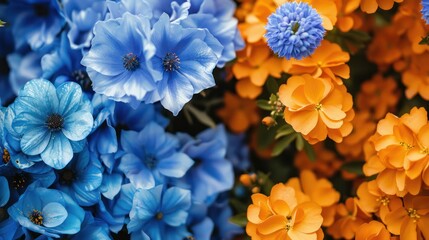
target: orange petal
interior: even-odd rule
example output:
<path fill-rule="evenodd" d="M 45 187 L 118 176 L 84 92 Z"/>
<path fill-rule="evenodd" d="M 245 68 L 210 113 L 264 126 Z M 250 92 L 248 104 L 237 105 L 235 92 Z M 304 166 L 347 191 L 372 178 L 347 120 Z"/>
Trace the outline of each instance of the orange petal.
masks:
<path fill-rule="evenodd" d="M 282 230 L 286 231 L 285 226 L 286 228 L 286 219 L 284 216 L 276 215 L 270 217 L 263 222 L 258 225 L 258 230 L 260 233 L 264 235 L 268 235 L 276 232 Z"/>

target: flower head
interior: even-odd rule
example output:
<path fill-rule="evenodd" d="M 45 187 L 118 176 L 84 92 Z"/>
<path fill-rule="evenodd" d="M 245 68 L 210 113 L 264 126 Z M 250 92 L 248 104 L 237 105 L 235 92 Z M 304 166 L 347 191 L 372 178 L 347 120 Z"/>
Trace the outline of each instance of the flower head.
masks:
<path fill-rule="evenodd" d="M 267 32 L 265 35 L 269 47 L 277 54 L 282 57 L 301 59 L 310 55 L 311 55 L 321 42 L 325 33 L 325 30 L 322 25 L 322 19 L 316 10 L 306 3 L 302 2 L 287 2 L 279 7 L 276 12 L 269 16 L 266 28 Z"/>
<path fill-rule="evenodd" d="M 93 118 L 91 113 L 92 109 L 89 101 L 82 93 L 82 89 L 78 84 L 71 82 L 64 83 L 56 88 L 51 82 L 43 79 L 36 79 L 27 83 L 20 92 L 15 104 L 15 116 L 12 122 L 12 128 L 20 137 L 20 146 L 23 153 L 33 156 L 40 154 L 41 159 L 48 165 L 57 169 L 62 169 L 69 163 L 73 156 L 73 152 L 77 152 L 81 151 L 83 146 L 82 142 L 92 130 Z"/>

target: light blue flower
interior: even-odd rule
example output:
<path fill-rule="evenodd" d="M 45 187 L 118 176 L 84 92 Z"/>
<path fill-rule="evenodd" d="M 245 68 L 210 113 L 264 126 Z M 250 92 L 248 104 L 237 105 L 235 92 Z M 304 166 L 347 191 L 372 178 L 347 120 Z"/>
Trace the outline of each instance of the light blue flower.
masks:
<path fill-rule="evenodd" d="M 128 230 L 131 234 L 131 239 L 158 240 L 171 240 L 182 239 L 190 235 L 187 231 L 185 225 L 191 203 L 191 196 L 190 191 L 176 187 L 165 189 L 163 185 L 159 185 L 148 190 L 142 189 L 138 189 L 134 195 L 133 204 L 130 214 L 130 221 L 127 226 Z"/>
<path fill-rule="evenodd" d="M 422 10 L 421 11 L 423 19 L 426 21 L 426 24 L 429 24 L 429 0 L 422 0 L 421 2 L 422 6 Z"/>
<path fill-rule="evenodd" d="M 305 2 L 286 2 L 278 8 L 275 13 L 271 14 L 268 18 L 268 22 L 266 26 L 267 31 L 265 35 L 268 45 L 273 51 L 281 57 L 301 59 L 312 54 L 314 51 L 320 44 L 325 34 L 325 30 L 322 25 L 322 19 L 318 12 L 307 3 Z"/>
<path fill-rule="evenodd" d="M 89 101 L 82 93 L 81 87 L 77 84 L 72 82 L 68 82 L 61 85 L 57 88 L 49 81 L 42 79 L 36 79 L 27 83 L 20 92 L 15 103 L 16 116 L 13 120 L 12 126 L 15 131 L 21 136 L 20 143 L 21 150 L 26 154 L 34 156 L 40 154 L 41 159 L 48 165 L 57 169 L 62 169 L 69 163 L 73 156 L 73 152 L 78 152 L 82 150 L 85 139 L 92 130 L 93 121 L 91 105 Z"/>
<path fill-rule="evenodd" d="M 152 60 L 153 66 L 163 73 L 162 80 L 157 83 L 156 90 L 146 96 L 145 101 L 151 102 L 160 101 L 163 107 L 169 110 L 176 116 L 186 103 L 191 100 L 193 95 L 203 90 L 214 86 L 215 82 L 213 77 L 212 72 L 217 63 L 223 47 L 207 30 L 194 28 L 184 28 L 180 25 L 171 23 L 167 14 L 163 14 L 158 21 L 154 25 L 151 39 L 156 46 L 156 53 Z"/>
<path fill-rule="evenodd" d="M 98 22 L 94 28 L 94 37 L 91 43 L 92 45 L 89 51 L 83 58 L 81 64 L 87 67 L 87 72 L 93 83 L 93 90 L 98 93 L 103 94 L 116 101 L 126 102 L 135 107 L 142 101 L 147 92 L 154 90 L 156 86 L 155 83 L 161 79 L 161 71 L 153 68 L 150 60 L 155 55 L 155 47 L 150 41 L 150 24 L 148 19 L 135 16 L 129 13 L 125 13 L 122 18 L 106 20 Z"/>
<path fill-rule="evenodd" d="M 151 19 L 153 16 L 152 5 L 151 5 L 145 0 L 123 0 L 115 2 L 116 1 L 107 0 L 106 4 L 110 13 L 110 17 L 113 18 L 119 18 L 123 16 L 126 12 L 130 13 L 134 15 L 140 15 L 145 17 L 146 18 Z"/>
<path fill-rule="evenodd" d="M 70 196 L 81 206 L 90 206 L 96 204 L 100 198 L 100 187 L 102 183 L 103 171 L 100 160 L 94 155 L 90 154 L 89 150 L 86 147 L 82 152 L 75 154 L 71 162 L 64 168 L 60 171 L 58 171 L 58 178 L 57 189 L 66 193 Z"/>
<path fill-rule="evenodd" d="M 144 188 L 146 189 L 154 187 L 157 183 L 163 183 L 165 177 L 179 178 L 185 175 L 186 171 L 192 166 L 193 162 L 187 155 L 178 150 L 180 146 L 177 138 L 173 135 L 165 132 L 163 128 L 154 122 L 150 122 L 140 132 L 132 131 L 122 131 L 120 136 L 122 147 L 125 153 L 122 157 L 118 169 L 121 170 L 136 188 Z"/>
<path fill-rule="evenodd" d="M 11 206 L 8 210 L 9 215 L 23 227 L 35 232 L 52 237 L 60 237 L 60 234 L 74 234 L 80 231 L 82 222 L 85 214 L 84 210 L 80 207 L 66 194 L 58 190 L 42 188 L 38 187 L 33 189 L 28 189 L 21 197 L 18 202 Z"/>

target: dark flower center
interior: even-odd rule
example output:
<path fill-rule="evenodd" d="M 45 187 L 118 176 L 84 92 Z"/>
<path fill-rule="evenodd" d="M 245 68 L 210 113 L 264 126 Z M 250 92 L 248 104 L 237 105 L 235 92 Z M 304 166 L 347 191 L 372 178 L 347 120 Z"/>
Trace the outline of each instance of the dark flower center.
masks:
<path fill-rule="evenodd" d="M 17 189 L 22 189 L 26 187 L 30 179 L 28 177 L 26 173 L 20 172 L 22 173 L 16 173 L 12 178 L 12 184 L 13 188 L 19 190 Z"/>
<path fill-rule="evenodd" d="M 46 123 L 49 130 L 54 131 L 58 131 L 62 129 L 64 121 L 63 117 L 61 115 L 54 113 L 55 114 L 51 114 L 47 119 Z"/>
<path fill-rule="evenodd" d="M 69 169 L 64 169 L 59 173 L 60 177 L 60 183 L 66 185 L 70 185 L 75 179 L 75 172 L 73 170 Z"/>
<path fill-rule="evenodd" d="M 72 72 L 72 76 L 77 83 L 81 86 L 84 91 L 90 91 L 92 88 L 92 82 L 88 75 L 86 71 L 81 70 L 77 70 Z"/>
<path fill-rule="evenodd" d="M 163 60 L 163 64 L 164 70 L 168 72 L 172 71 L 177 70 L 180 68 L 180 58 L 174 53 L 167 53 Z"/>
<path fill-rule="evenodd" d="M 300 26 L 301 25 L 297 22 L 296 22 L 294 23 L 293 23 L 291 28 L 294 35 L 296 32 L 297 32 Z"/>
<path fill-rule="evenodd" d="M 155 217 L 157 220 L 161 220 L 163 217 L 163 213 L 162 212 L 158 212 L 155 216 Z"/>
<path fill-rule="evenodd" d="M 34 209 L 29 213 L 29 220 L 33 223 L 37 225 L 42 225 L 43 223 L 43 217 L 42 213 L 38 210 Z"/>
<path fill-rule="evenodd" d="M 133 53 L 129 53 L 124 56 L 123 55 L 122 61 L 123 59 L 123 65 L 126 70 L 130 71 L 134 71 L 140 67 L 140 62 L 138 57 Z"/>
<path fill-rule="evenodd" d="M 45 4 L 35 4 L 33 5 L 34 11 L 37 16 L 44 17 L 49 15 L 50 11 L 49 5 Z"/>
<path fill-rule="evenodd" d="M 3 154 L 2 159 L 4 164 L 8 164 L 10 161 L 10 155 L 7 149 L 5 147 L 3 150 Z"/>
<path fill-rule="evenodd" d="M 155 168 L 157 161 L 157 160 L 154 156 L 149 154 L 148 156 L 147 154 L 144 162 L 147 168 L 151 169 Z"/>

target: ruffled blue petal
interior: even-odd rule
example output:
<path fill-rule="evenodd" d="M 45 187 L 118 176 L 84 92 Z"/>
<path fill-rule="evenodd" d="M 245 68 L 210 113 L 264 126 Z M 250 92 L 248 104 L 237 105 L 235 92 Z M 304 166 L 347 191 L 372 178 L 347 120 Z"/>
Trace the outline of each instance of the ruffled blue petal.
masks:
<path fill-rule="evenodd" d="M 44 162 L 48 165 L 56 169 L 61 169 L 65 167 L 69 163 L 73 157 L 73 150 L 71 146 L 70 141 L 61 133 L 54 133 L 56 134 L 51 134 L 51 138 L 48 145 L 45 150 L 41 153 L 41 157 Z"/>

